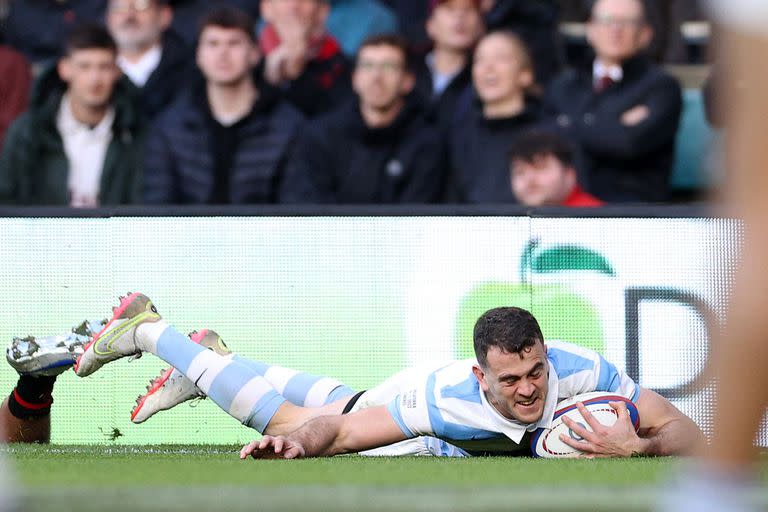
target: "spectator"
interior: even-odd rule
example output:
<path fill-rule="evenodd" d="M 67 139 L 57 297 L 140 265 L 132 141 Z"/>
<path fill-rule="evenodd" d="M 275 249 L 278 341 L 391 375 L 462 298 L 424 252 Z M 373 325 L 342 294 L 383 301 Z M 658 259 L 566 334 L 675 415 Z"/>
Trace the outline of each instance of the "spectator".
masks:
<path fill-rule="evenodd" d="M 128 83 L 120 80 L 121 74 L 116 64 L 116 45 L 106 29 L 98 25 L 82 24 L 73 29 L 65 42 L 64 53 L 57 66 L 44 71 L 35 85 L 29 110 L 15 121 L 8 131 L 0 164 L 0 202 L 28 205 L 69 205 L 75 207 L 89 207 L 130 203 L 136 199 L 139 187 L 138 156 L 142 131 Z"/>
<path fill-rule="evenodd" d="M 0 46 L 0 77 L 4 77 L 0 81 L 0 149 L 2 147 L 5 134 L 10 124 L 26 109 L 32 80 L 29 63 L 22 55 L 5 46 Z"/>
<path fill-rule="evenodd" d="M 330 0 L 331 9 L 327 22 L 328 31 L 337 39 L 345 55 L 354 56 L 362 42 L 370 36 L 397 32 L 398 27 L 397 18 L 389 8 L 381 4 L 376 0 Z"/>
<path fill-rule="evenodd" d="M 449 200 L 470 203 L 505 203 L 514 201 L 509 185 L 508 149 L 516 137 L 536 124 L 540 118 L 540 104 L 531 93 L 535 88 L 533 65 L 526 48 L 521 39 L 511 32 L 500 31 L 487 34 L 481 39 L 475 51 L 472 72 L 474 87 L 478 100 L 465 107 L 460 104 L 450 136 L 450 151 L 451 183 Z"/>
<path fill-rule="evenodd" d="M 328 111 L 351 96 L 349 81 L 349 64 L 336 40 L 327 32 L 325 23 L 330 9 L 328 0 L 261 0 L 261 14 L 267 23 L 260 35 L 260 45 L 265 58 L 265 77 L 270 84 L 282 88 L 287 99 L 307 116 L 312 117 Z"/>
<path fill-rule="evenodd" d="M 197 51 L 197 63 L 205 80 L 199 80 L 166 111 L 158 117 L 155 129 L 148 137 L 145 167 L 145 202 L 156 204 L 221 204 L 268 203 L 276 201 L 279 181 L 292 161 L 290 157 L 294 137 L 302 120 L 302 115 L 281 99 L 278 92 L 254 76 L 260 56 L 253 32 L 253 20 L 247 13 L 233 8 L 222 8 L 211 12 L 203 18 Z"/>
<path fill-rule="evenodd" d="M 299 174 L 285 182 L 284 199 L 289 202 L 330 203 L 425 203 L 439 200 L 443 191 L 443 169 L 441 139 L 420 107 L 420 103 L 409 96 L 416 81 L 409 65 L 407 42 L 398 36 L 374 36 L 363 43 L 358 53 L 352 81 L 358 99 L 315 121 L 308 129 L 299 153 L 302 164 Z"/>
<path fill-rule="evenodd" d="M 232 7 L 240 9 L 250 15 L 255 19 L 259 19 L 259 0 L 168 0 L 174 12 L 171 29 L 183 39 L 187 47 L 194 48 L 197 44 L 196 40 L 199 33 L 199 23 L 207 13 L 222 7 Z"/>
<path fill-rule="evenodd" d="M 552 83 L 545 100 L 546 110 L 580 147 L 589 190 L 607 202 L 643 202 L 664 201 L 668 196 L 670 175 L 674 157 L 674 146 L 682 104 L 680 87 L 674 79 L 648 61 L 643 52 L 653 38 L 653 31 L 647 21 L 642 0 L 598 0 L 594 5 L 588 28 L 588 39 L 596 54 L 593 64 L 587 69 L 575 69 L 564 72 Z"/>
<path fill-rule="evenodd" d="M 8 17 L 5 22 L 5 42 L 25 55 L 33 64 L 42 66 L 51 63 L 60 57 L 67 33 L 74 27 L 83 22 L 97 22 L 103 19 L 107 0 L 14 0 L 9 3 Z"/>
<path fill-rule="evenodd" d="M 558 4 L 556 0 L 485 0 L 487 7 L 486 22 L 489 30 L 509 30 L 519 35 L 528 48 L 534 64 L 536 82 L 545 86 L 561 70 L 564 59 L 564 50 L 559 32 Z"/>
<path fill-rule="evenodd" d="M 107 14 L 107 25 L 118 46 L 118 64 L 128 78 L 140 90 L 140 104 L 148 118 L 153 118 L 163 109 L 171 103 L 180 87 L 190 72 L 192 56 L 179 36 L 168 30 L 173 14 L 166 0 L 109 0 Z"/>
<path fill-rule="evenodd" d="M 577 175 L 574 165 L 573 152 L 567 140 L 553 132 L 533 131 L 518 138 L 512 146 L 509 154 L 511 187 L 516 200 L 523 205 L 532 207 L 553 206 L 580 207 L 592 207 L 603 206 L 603 202 L 583 190 L 577 182 Z"/>
<path fill-rule="evenodd" d="M 471 53 L 483 30 L 482 17 L 480 9 L 480 0 L 433 0 L 430 16 L 425 26 L 433 43 L 433 48 L 420 63 L 416 76 L 416 89 L 421 96 L 427 99 L 432 113 L 441 127 L 447 127 L 453 119 L 455 106 L 460 97 L 471 84 Z"/>

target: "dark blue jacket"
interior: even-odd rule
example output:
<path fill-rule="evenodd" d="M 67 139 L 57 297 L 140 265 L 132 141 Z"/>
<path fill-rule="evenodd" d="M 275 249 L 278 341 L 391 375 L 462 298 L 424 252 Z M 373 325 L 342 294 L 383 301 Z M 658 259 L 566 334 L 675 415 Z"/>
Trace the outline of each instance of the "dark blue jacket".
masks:
<path fill-rule="evenodd" d="M 649 63 L 646 59 L 639 57 L 624 63 L 624 79 L 601 93 L 594 92 L 592 67 L 567 70 L 553 81 L 545 97 L 545 112 L 572 140 L 581 150 L 580 167 L 585 174 L 587 188 L 593 194 L 606 202 L 654 202 L 666 200 L 669 193 L 669 179 L 674 159 L 675 139 L 682 107 L 681 90 L 677 81 L 658 67 Z M 626 126 L 621 121 L 622 114 L 639 105 L 648 106 L 650 116 L 635 126 Z"/>
<path fill-rule="evenodd" d="M 302 138 L 298 152 L 301 165 L 295 168 L 297 174 L 286 176 L 282 197 L 284 202 L 303 203 L 337 203 L 370 204 L 405 203 L 428 203 L 440 201 L 444 186 L 444 172 L 442 142 L 435 127 L 431 124 L 417 103 L 409 99 L 404 108 L 392 124 L 383 128 L 369 128 L 362 119 L 357 101 L 347 103 L 335 111 L 313 121 Z"/>
<path fill-rule="evenodd" d="M 214 157 L 209 141 L 211 137 L 208 107 L 205 99 L 204 84 L 200 83 L 185 93 L 165 112 L 159 116 L 148 136 L 146 148 L 144 201 L 151 204 L 207 204 L 213 202 L 215 175 Z M 235 204 L 276 202 L 280 181 L 295 163 L 292 154 L 295 136 L 303 120 L 302 115 L 291 106 L 282 100 L 274 89 L 260 85 L 258 99 L 253 111 L 241 129 L 238 149 L 233 158 L 229 178 L 229 199 Z"/>

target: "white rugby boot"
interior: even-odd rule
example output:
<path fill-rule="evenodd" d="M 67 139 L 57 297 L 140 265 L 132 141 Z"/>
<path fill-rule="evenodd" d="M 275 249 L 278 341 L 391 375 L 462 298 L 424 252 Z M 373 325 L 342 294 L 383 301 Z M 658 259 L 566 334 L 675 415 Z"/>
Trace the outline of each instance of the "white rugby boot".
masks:
<path fill-rule="evenodd" d="M 113 309 L 113 316 L 102 330 L 94 336 L 91 342 L 85 346 L 83 354 L 77 359 L 74 368 L 77 375 L 82 377 L 92 374 L 105 364 L 127 356 L 141 356 L 141 348 L 137 345 L 136 330 L 138 326 L 146 322 L 157 322 L 162 318 L 149 298 L 140 293 L 131 293 L 127 297 L 121 298 L 119 306 Z"/>

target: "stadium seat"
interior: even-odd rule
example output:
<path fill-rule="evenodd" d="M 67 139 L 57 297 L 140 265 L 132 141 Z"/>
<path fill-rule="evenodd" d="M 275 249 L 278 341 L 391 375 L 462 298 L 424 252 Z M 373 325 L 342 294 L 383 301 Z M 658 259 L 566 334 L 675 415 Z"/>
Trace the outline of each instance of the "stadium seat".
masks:
<path fill-rule="evenodd" d="M 685 89 L 683 95 L 683 109 L 676 141 L 676 156 L 671 179 L 671 187 L 674 192 L 703 192 L 717 184 L 716 174 L 712 160 L 716 155 L 714 149 L 717 145 L 718 137 L 716 133 L 708 124 L 705 117 L 702 94 L 699 89 Z"/>

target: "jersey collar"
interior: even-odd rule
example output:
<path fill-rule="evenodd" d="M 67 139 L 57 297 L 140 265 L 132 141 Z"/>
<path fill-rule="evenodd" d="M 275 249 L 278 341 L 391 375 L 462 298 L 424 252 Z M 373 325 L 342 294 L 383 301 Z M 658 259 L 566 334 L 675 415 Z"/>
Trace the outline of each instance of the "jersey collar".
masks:
<path fill-rule="evenodd" d="M 485 409 L 496 428 L 511 440 L 519 445 L 526 432 L 532 432 L 539 428 L 549 428 L 552 422 L 558 399 L 559 393 L 558 386 L 560 382 L 551 362 L 549 365 L 548 388 L 547 396 L 545 400 L 544 411 L 541 419 L 537 422 L 533 424 L 526 424 L 509 419 L 500 414 L 496 408 L 489 402 L 484 392 L 480 389 L 480 394 L 483 408 Z"/>

